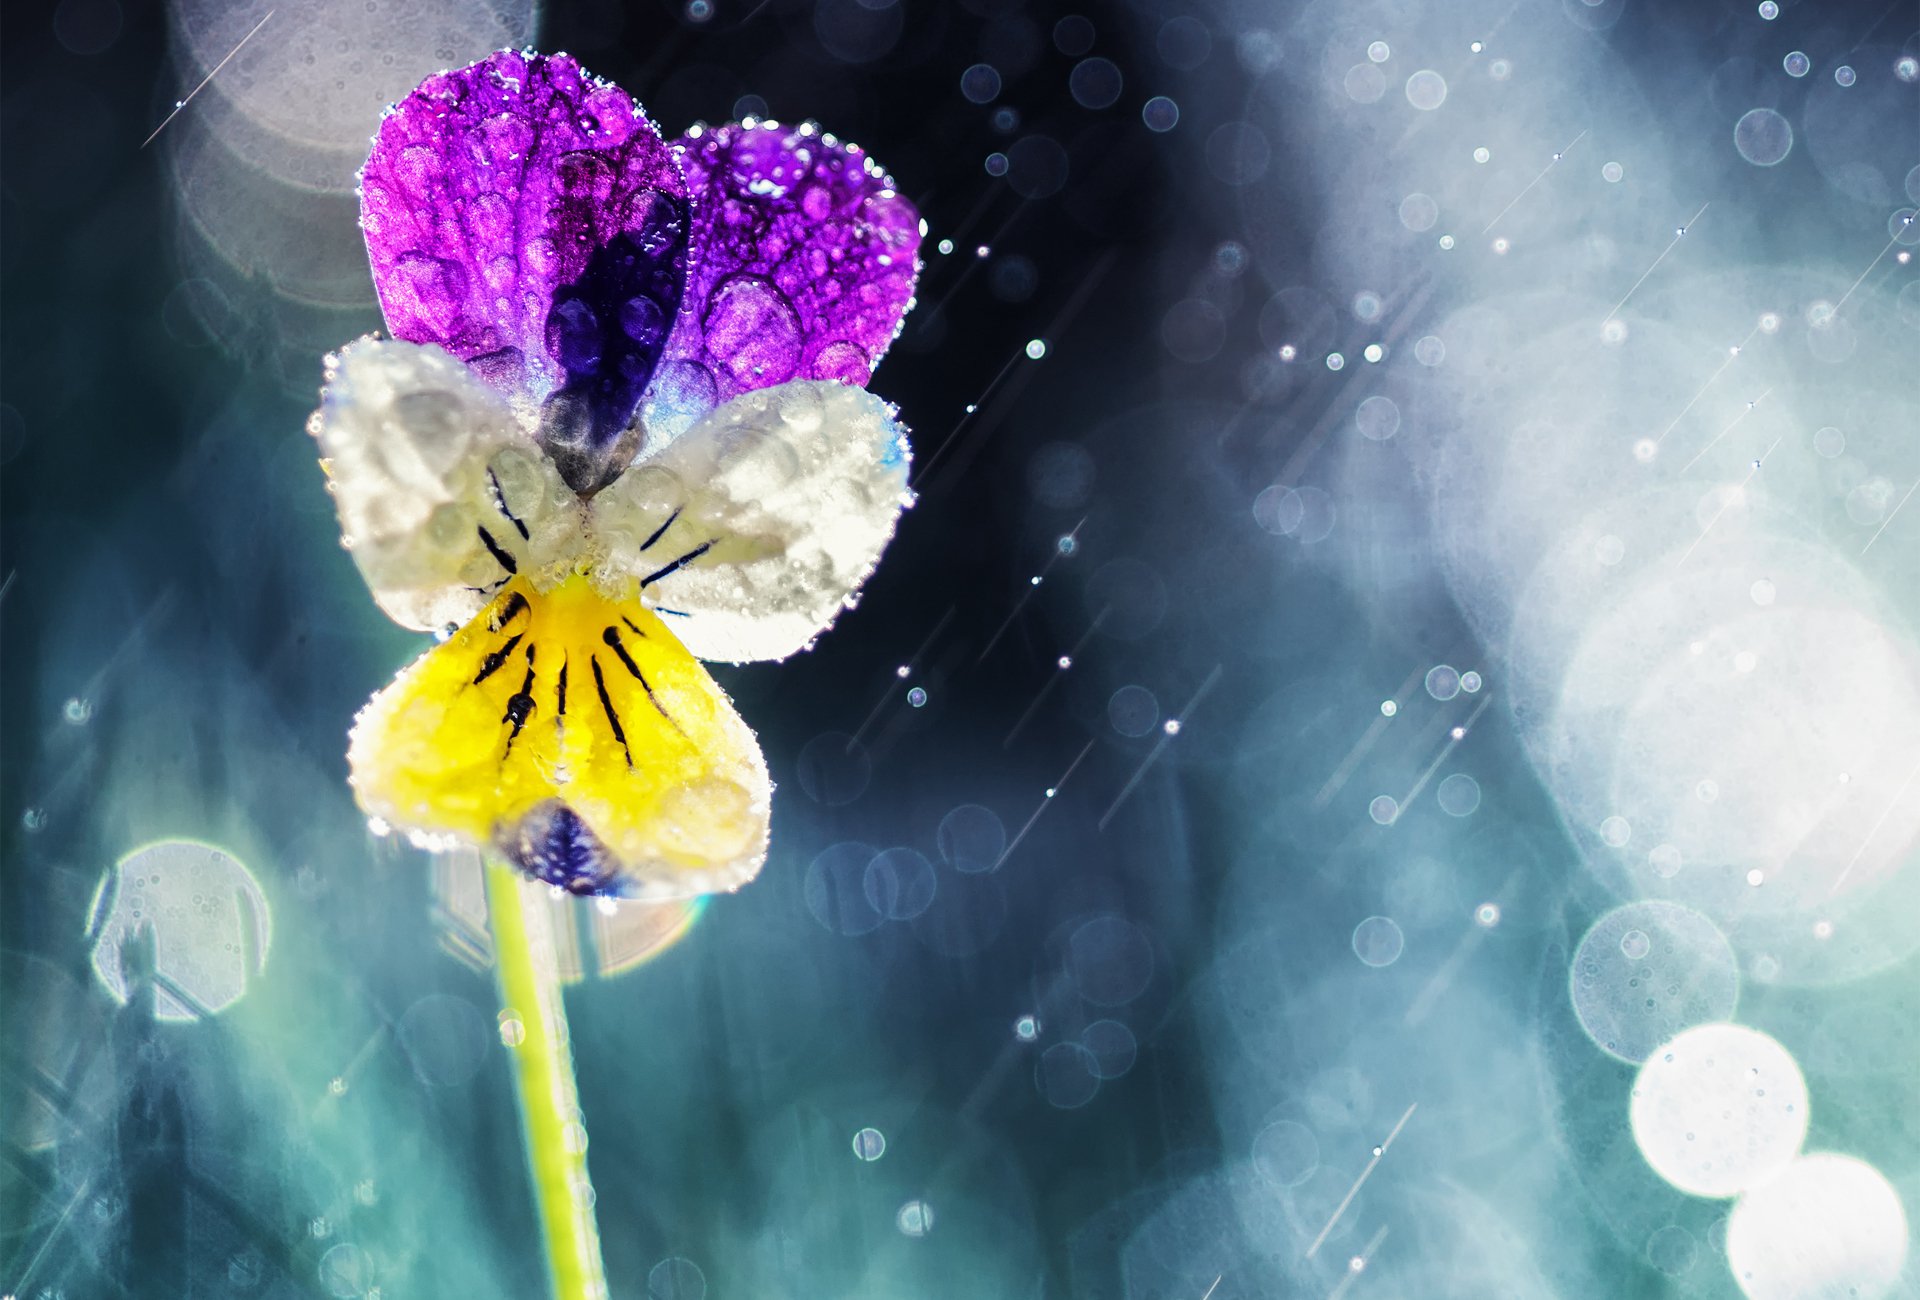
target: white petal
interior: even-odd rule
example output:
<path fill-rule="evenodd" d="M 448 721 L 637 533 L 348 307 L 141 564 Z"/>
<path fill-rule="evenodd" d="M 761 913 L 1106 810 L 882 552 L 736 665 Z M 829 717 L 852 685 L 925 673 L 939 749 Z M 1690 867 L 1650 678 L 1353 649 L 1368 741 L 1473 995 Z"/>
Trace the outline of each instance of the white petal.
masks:
<path fill-rule="evenodd" d="M 699 658 L 733 663 L 784 658 L 806 647 L 853 598 L 891 536 L 900 510 L 909 503 L 907 438 L 888 404 L 860 389 L 828 381 L 796 381 L 736 397 L 715 409 L 658 454 L 634 466 L 591 501 L 598 584 L 613 598 L 635 595 L 663 613 L 676 636 Z"/>
<path fill-rule="evenodd" d="M 499 397 L 465 365 L 439 347 L 365 338 L 348 346 L 329 365 L 320 408 L 310 421 L 336 501 L 343 539 L 380 607 L 402 625 L 427 630 L 465 623 L 509 575 L 508 564 L 538 581 L 563 568 L 579 544 L 583 507 Z"/>

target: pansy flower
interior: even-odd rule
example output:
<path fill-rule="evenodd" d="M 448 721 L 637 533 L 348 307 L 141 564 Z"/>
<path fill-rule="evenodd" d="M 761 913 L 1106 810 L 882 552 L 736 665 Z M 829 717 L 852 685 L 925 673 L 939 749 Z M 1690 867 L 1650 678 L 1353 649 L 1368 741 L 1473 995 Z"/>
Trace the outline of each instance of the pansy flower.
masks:
<path fill-rule="evenodd" d="M 862 389 L 911 304 L 922 224 L 865 153 L 815 129 L 750 120 L 665 141 L 630 96 L 564 57 L 507 51 L 428 80 L 386 115 L 361 178 L 361 219 L 390 339 L 364 338 L 329 358 L 321 406 L 312 419 L 348 548 L 381 609 L 407 627 L 451 633 L 370 700 L 353 727 L 348 760 L 362 809 L 423 842 L 473 842 L 574 893 L 665 899 L 737 888 L 755 875 L 766 853 L 772 787 L 756 739 L 699 661 L 777 660 L 804 648 L 852 601 L 907 504 L 908 444 L 891 408 Z"/>

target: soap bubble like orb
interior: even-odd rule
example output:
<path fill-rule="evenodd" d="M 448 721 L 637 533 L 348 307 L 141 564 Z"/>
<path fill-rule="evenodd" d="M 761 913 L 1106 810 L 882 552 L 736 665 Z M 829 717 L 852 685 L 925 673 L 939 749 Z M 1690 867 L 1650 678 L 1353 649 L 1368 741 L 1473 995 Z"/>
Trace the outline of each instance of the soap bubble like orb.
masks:
<path fill-rule="evenodd" d="M 1416 110 L 1431 111 L 1438 109 L 1445 101 L 1448 91 L 1447 84 L 1439 72 L 1429 69 L 1424 69 L 1414 73 L 1406 82 L 1405 93 L 1408 100 Z"/>
<path fill-rule="evenodd" d="M 1101 110 L 1111 107 L 1120 97 L 1123 86 L 1123 76 L 1118 66 L 1106 58 L 1096 56 L 1087 58 L 1076 64 L 1069 77 L 1069 90 L 1076 102 L 1089 110 Z"/>
<path fill-rule="evenodd" d="M 1756 166 L 1775 166 L 1787 157 L 1793 145 L 1793 131 L 1786 118 L 1772 108 L 1756 107 L 1743 115 L 1735 125 L 1734 140 L 1736 149 L 1745 160 Z"/>
<path fill-rule="evenodd" d="M 1388 82 L 1378 66 L 1370 63 L 1356 64 L 1346 72 L 1343 84 L 1349 98 L 1358 103 L 1375 103 L 1384 95 Z"/>
<path fill-rule="evenodd" d="M 1629 328 L 1625 322 L 1614 318 L 1603 323 L 1601 334 L 1603 342 L 1611 346 L 1617 346 L 1625 341 L 1629 333 Z"/>
<path fill-rule="evenodd" d="M 1389 966 L 1401 956 L 1405 945 L 1404 934 L 1396 922 L 1385 916 L 1371 916 L 1359 923 L 1352 932 L 1351 945 L 1357 957 L 1367 966 L 1377 968 Z"/>
<path fill-rule="evenodd" d="M 1482 676 L 1476 671 L 1469 671 L 1461 675 L 1460 681 L 1461 689 L 1467 693 L 1472 694 L 1478 693 L 1484 684 Z"/>
<path fill-rule="evenodd" d="M 1485 146 L 1474 148 L 1472 156 L 1474 161 L 1479 164 L 1486 164 L 1490 159 L 1490 152 Z"/>
<path fill-rule="evenodd" d="M 908 847 L 893 847 L 876 854 L 868 863 L 862 876 L 862 887 L 868 902 L 877 912 L 892 920 L 910 920 L 926 911 L 933 901 L 937 890 L 937 878 L 931 863 L 918 851 Z"/>
<path fill-rule="evenodd" d="M 1498 905 L 1490 902 L 1479 904 L 1475 911 L 1475 922 L 1484 928 L 1491 928 L 1497 924 L 1501 918 L 1501 910 Z"/>
<path fill-rule="evenodd" d="M 1007 838 L 1004 824 L 992 810 L 977 804 L 963 804 L 954 808 L 942 819 L 936 834 L 937 845 L 942 858 L 957 871 L 968 874 L 985 873 L 997 867 L 1006 848 Z"/>
<path fill-rule="evenodd" d="M 1035 1066 L 1035 1086 L 1050 1105 L 1063 1110 L 1078 1109 L 1092 1100 L 1098 1091 L 1100 1079 L 1094 1054 L 1078 1042 L 1060 1042 L 1050 1046 L 1041 1055 Z"/>
<path fill-rule="evenodd" d="M 907 700 L 910 706 L 917 709 L 923 707 L 928 701 L 928 693 L 924 688 L 916 686 L 911 688 L 907 694 Z"/>
<path fill-rule="evenodd" d="M 1683 906 L 1659 900 L 1647 900 L 1618 907 L 1599 918 L 1577 945 L 1569 969 L 1570 1002 L 1583 1029 L 1602 1050 L 1623 1061 L 1639 1064 L 1664 1041 L 1693 1026 L 1727 1020 L 1736 1010 L 1740 984 L 1737 959 L 1725 936 L 1704 915 Z"/>
<path fill-rule="evenodd" d="M 1175 101 L 1165 96 L 1155 96 L 1146 101 L 1142 109 L 1142 119 L 1147 128 L 1156 133 L 1165 133 L 1172 130 L 1179 120 L 1179 108 Z"/>
<path fill-rule="evenodd" d="M 1855 71 L 1851 66 L 1841 65 L 1835 69 L 1834 78 L 1837 84 L 1844 88 L 1853 86 L 1857 78 Z"/>
<path fill-rule="evenodd" d="M 1726 1226 L 1726 1259 L 1735 1279 L 1749 1300 L 1876 1300 L 1895 1295 L 1909 1252 L 1909 1226 L 1900 1196 L 1884 1175 L 1864 1161 L 1842 1154 L 1821 1151 L 1795 1160 L 1768 1182 L 1746 1193 L 1735 1205 Z"/>
<path fill-rule="evenodd" d="M 683 1257 L 670 1257 L 660 1261 L 648 1274 L 646 1300 L 706 1300 L 707 1284 L 703 1273 L 694 1262 Z"/>
<path fill-rule="evenodd" d="M 1475 778 L 1462 773 L 1454 773 L 1442 780 L 1436 792 L 1436 800 L 1444 812 L 1451 816 L 1463 818 L 1472 814 L 1479 808 L 1482 798 L 1481 788 Z"/>
<path fill-rule="evenodd" d="M 1511 75 L 1512 66 L 1509 60 L 1503 58 L 1494 60 L 1489 66 L 1488 72 L 1491 79 L 1498 81 L 1505 81 Z"/>
<path fill-rule="evenodd" d="M 1631 836 L 1631 825 L 1624 817 L 1613 815 L 1603 820 L 1599 828 L 1602 839 L 1609 847 L 1619 848 L 1627 844 Z"/>
<path fill-rule="evenodd" d="M 1443 250 L 1451 250 L 1455 245 L 1455 239 L 1449 234 L 1443 234 L 1438 241 L 1439 247 Z"/>
<path fill-rule="evenodd" d="M 1131 684 L 1119 688 L 1110 699 L 1108 705 L 1109 722 L 1120 735 L 1137 738 L 1149 734 L 1160 720 L 1157 698 L 1147 688 Z"/>
<path fill-rule="evenodd" d="M 1496 255 L 1503 256 L 1510 251 L 1511 245 L 1510 240 L 1503 235 L 1492 240 L 1491 249 Z"/>
<path fill-rule="evenodd" d="M 1744 1026 L 1716 1023 L 1696 1026 L 1652 1050 L 1636 1077 L 1630 1104 L 1630 1125 L 1638 1149 L 1656 1173 L 1684 1193 L 1710 1197 L 1734 1196 L 1781 1173 L 1798 1154 L 1809 1124 L 1806 1082 L 1792 1056 L 1772 1037 Z"/>
<path fill-rule="evenodd" d="M 1911 83 L 1920 80 L 1920 60 L 1911 55 L 1906 55 L 1897 60 L 1894 67 L 1895 76 L 1902 82 Z"/>
<path fill-rule="evenodd" d="M 1395 716 L 1398 711 L 1398 705 L 1395 700 L 1389 699 L 1382 702 L 1380 706 L 1380 711 L 1383 716 L 1390 718 Z"/>
<path fill-rule="evenodd" d="M 1171 718 L 1162 723 L 1162 730 L 1166 736 L 1176 736 L 1181 732 L 1182 722 L 1176 718 Z"/>
<path fill-rule="evenodd" d="M 1369 815 L 1374 822 L 1381 825 L 1390 825 L 1398 818 L 1398 802 L 1390 796 L 1381 795 L 1374 798 L 1369 805 Z"/>
<path fill-rule="evenodd" d="M 1683 865 L 1683 856 L 1678 847 L 1670 843 L 1661 843 L 1653 848 L 1648 855 L 1648 865 L 1660 879 L 1671 879 L 1678 875 Z"/>
<path fill-rule="evenodd" d="M 1031 1042 L 1036 1040 L 1039 1032 L 1039 1021 L 1031 1015 L 1023 1015 L 1016 1020 L 1014 1026 L 1015 1037 L 1024 1042 Z"/>
<path fill-rule="evenodd" d="M 868 898 L 865 873 L 877 854 L 873 846 L 853 841 L 836 843 L 818 853 L 809 865 L 803 881 L 803 899 L 809 911 L 824 928 L 848 937 L 866 934 L 879 927 L 885 918 L 878 906 Z"/>
<path fill-rule="evenodd" d="M 1648 1241 L 1646 1251 L 1647 1261 L 1669 1277 L 1678 1277 L 1690 1272 L 1697 1262 L 1699 1254 L 1699 1246 L 1692 1234 L 1677 1224 L 1668 1224 L 1653 1232 Z"/>
<path fill-rule="evenodd" d="M 117 1001 L 126 1002 L 141 974 L 125 965 L 129 955 L 150 966 L 156 979 L 154 1015 L 162 1021 L 190 1021 L 225 1010 L 241 998 L 249 982 L 263 974 L 271 938 L 271 911 L 257 880 L 236 858 L 213 846 L 189 840 L 165 840 L 141 847 L 104 874 L 91 903 L 86 931 L 94 973 Z"/>
<path fill-rule="evenodd" d="M 1296 1187 L 1307 1181 L 1320 1168 L 1319 1149 L 1316 1137 L 1306 1126 L 1290 1120 L 1279 1120 L 1264 1127 L 1253 1141 L 1251 1158 L 1256 1173 L 1273 1186 L 1284 1189 Z"/>
<path fill-rule="evenodd" d="M 1761 0 L 1758 9 L 1759 16 L 1764 20 L 1771 21 L 1777 18 L 1780 11 L 1778 3 L 1774 0 Z"/>
<path fill-rule="evenodd" d="M 1370 61 L 1377 64 L 1386 62 L 1390 57 L 1390 48 L 1385 41 L 1374 41 L 1367 47 L 1367 55 Z"/>
<path fill-rule="evenodd" d="M 1029 359 L 1038 360 L 1046 356 L 1048 349 L 1048 345 L 1044 339 L 1033 339 L 1026 344 L 1025 354 Z"/>
<path fill-rule="evenodd" d="M 1138 1042 L 1131 1029 L 1119 1020 L 1101 1019 L 1089 1024 L 1081 1036 L 1081 1045 L 1091 1054 L 1095 1076 L 1101 1080 L 1110 1080 L 1122 1077 L 1132 1068 L 1138 1056 Z"/>
<path fill-rule="evenodd" d="M 1425 688 L 1430 696 L 1436 700 L 1444 702 L 1456 697 L 1460 690 L 1460 673 L 1449 665 L 1442 664 L 1431 668 L 1425 677 Z"/>
<path fill-rule="evenodd" d="M 81 697 L 68 698 L 63 707 L 63 718 L 69 724 L 75 726 L 84 726 L 90 721 L 93 714 L 93 706 L 91 701 Z"/>
<path fill-rule="evenodd" d="M 1399 219 L 1406 229 L 1416 232 L 1423 232 L 1429 229 L 1438 221 L 1439 209 L 1437 201 L 1427 194 L 1417 192 L 1406 195 L 1399 206 Z"/>
<path fill-rule="evenodd" d="M 1153 949 L 1145 934 L 1126 918 L 1111 914 L 1087 920 L 1074 931 L 1067 944 L 1067 969 L 1080 996 L 1089 1003 L 1103 1007 L 1121 1007 L 1136 1000 L 1149 986 L 1155 966 Z"/>
<path fill-rule="evenodd" d="M 1397 405 L 1389 398 L 1376 394 L 1363 400 L 1357 409 L 1355 420 L 1360 433 L 1369 440 L 1382 441 L 1392 438 L 1400 426 L 1401 418 Z"/>
<path fill-rule="evenodd" d="M 989 175 L 997 177 L 1005 176 L 1009 169 L 1009 160 L 1005 153 L 996 151 L 989 154 L 984 161 L 984 167 Z M 990 250 L 983 246 L 975 251 L 978 257 L 984 258 L 988 255 Z"/>
<path fill-rule="evenodd" d="M 943 255 L 951 255 L 955 249 L 954 241 L 950 239 L 941 239 L 938 244 L 938 251 Z"/>
<path fill-rule="evenodd" d="M 1603 165 L 1601 172 L 1603 179 L 1610 183 L 1618 183 L 1623 179 L 1624 170 L 1621 164 L 1616 161 L 1609 161 Z"/>
<path fill-rule="evenodd" d="M 998 97 L 1002 86 L 1001 74 L 992 65 L 981 63 L 971 66 L 962 73 L 960 83 L 961 93 L 971 103 L 985 105 Z"/>
<path fill-rule="evenodd" d="M 1343 355 L 1337 352 L 1332 352 L 1326 359 L 1326 367 L 1331 371 L 1338 371 L 1344 368 L 1345 362 Z"/>
<path fill-rule="evenodd" d="M 1433 367 L 1440 365 L 1445 357 L 1445 347 L 1443 341 L 1434 335 L 1427 335 L 1416 342 L 1414 349 L 1415 358 L 1422 365 Z"/>
<path fill-rule="evenodd" d="M 865 1162 L 875 1162 L 882 1157 L 886 1149 L 886 1139 L 880 1131 L 871 1127 L 864 1127 L 855 1133 L 852 1140 L 852 1150 L 859 1159 Z"/>
<path fill-rule="evenodd" d="M 1814 448 L 1820 456 L 1830 459 L 1837 458 L 1845 452 L 1846 440 L 1844 433 L 1836 427 L 1828 426 L 1820 429 L 1814 436 Z"/>
<path fill-rule="evenodd" d="M 920 1200 L 910 1200 L 902 1205 L 896 1215 L 896 1226 L 903 1235 L 914 1238 L 924 1237 L 931 1231 L 934 1223 L 934 1213 L 930 1205 Z"/>
<path fill-rule="evenodd" d="M 1796 78 L 1801 78 L 1807 75 L 1811 67 L 1811 61 L 1808 55 L 1802 51 L 1796 50 L 1788 53 L 1783 60 L 1783 67 L 1789 76 Z"/>
<path fill-rule="evenodd" d="M 1382 360 L 1385 354 L 1382 346 L 1376 343 L 1367 345 L 1363 350 L 1363 358 L 1370 363 L 1377 363 Z"/>
<path fill-rule="evenodd" d="M 1634 458 L 1642 463 L 1650 463 L 1658 453 L 1658 445 L 1652 438 L 1643 438 L 1636 441 L 1633 447 Z"/>

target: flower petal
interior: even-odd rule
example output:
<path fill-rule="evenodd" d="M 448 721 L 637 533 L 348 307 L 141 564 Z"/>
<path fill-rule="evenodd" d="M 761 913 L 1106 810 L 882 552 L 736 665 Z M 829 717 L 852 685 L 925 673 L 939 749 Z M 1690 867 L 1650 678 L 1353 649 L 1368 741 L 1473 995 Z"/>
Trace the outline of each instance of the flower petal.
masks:
<path fill-rule="evenodd" d="M 761 123 L 693 130 L 674 145 L 695 198 L 687 288 L 668 348 L 641 410 L 652 441 L 672 438 L 719 401 L 796 378 L 832 379 L 862 387 L 897 333 L 912 300 L 918 270 L 919 214 L 867 155 L 808 124 L 797 128 Z"/>
<path fill-rule="evenodd" d="M 619 471 L 635 450 L 625 428 L 663 350 L 684 282 L 688 192 L 680 165 L 630 95 L 588 75 L 570 58 L 501 51 L 476 64 L 428 78 L 384 118 L 361 179 L 362 220 L 376 287 L 390 330 L 402 340 L 443 345 L 523 406 L 522 418 L 541 421 L 542 436 L 569 482 L 585 492 Z"/>
<path fill-rule="evenodd" d="M 464 623 L 516 574 L 535 578 L 565 567 L 579 543 L 583 507 L 496 393 L 484 386 L 467 366 L 437 347 L 365 338 L 329 358 L 321 406 L 310 419 L 339 515 L 342 537 L 380 607 L 403 626 L 430 631 Z"/>
<path fill-rule="evenodd" d="M 645 600 L 666 616 L 676 635 L 701 659 L 737 662 L 783 658 L 807 647 L 853 599 L 893 532 L 900 510 L 907 504 L 908 442 L 889 405 L 863 390 L 828 381 L 803 380 L 742 395 L 720 406 L 662 452 L 635 466 L 590 503 L 598 584 L 607 592 Z"/>
<path fill-rule="evenodd" d="M 536 877 L 577 892 L 659 900 L 734 889 L 754 877 L 765 857 L 772 787 L 756 740 L 717 685 L 650 610 L 606 602 L 585 578 L 574 578 L 543 594 L 517 581 L 464 629 L 414 662 L 372 700 L 356 721 L 348 754 L 356 793 L 363 810 L 428 841 L 443 837 L 491 847 Z"/>

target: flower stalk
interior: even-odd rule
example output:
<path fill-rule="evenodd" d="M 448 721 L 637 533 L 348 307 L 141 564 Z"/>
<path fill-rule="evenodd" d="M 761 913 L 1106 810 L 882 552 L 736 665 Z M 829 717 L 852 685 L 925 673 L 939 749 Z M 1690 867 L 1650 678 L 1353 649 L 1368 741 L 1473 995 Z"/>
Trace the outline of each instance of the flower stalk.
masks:
<path fill-rule="evenodd" d="M 513 1054 L 518 1105 L 553 1300 L 603 1300 L 608 1295 L 593 1208 L 593 1196 L 586 1160 L 586 1131 L 582 1121 L 556 958 L 552 910 L 547 904 L 548 887 L 529 880 L 508 864 L 490 861 L 484 869 L 501 1006 L 501 1038 Z"/>

